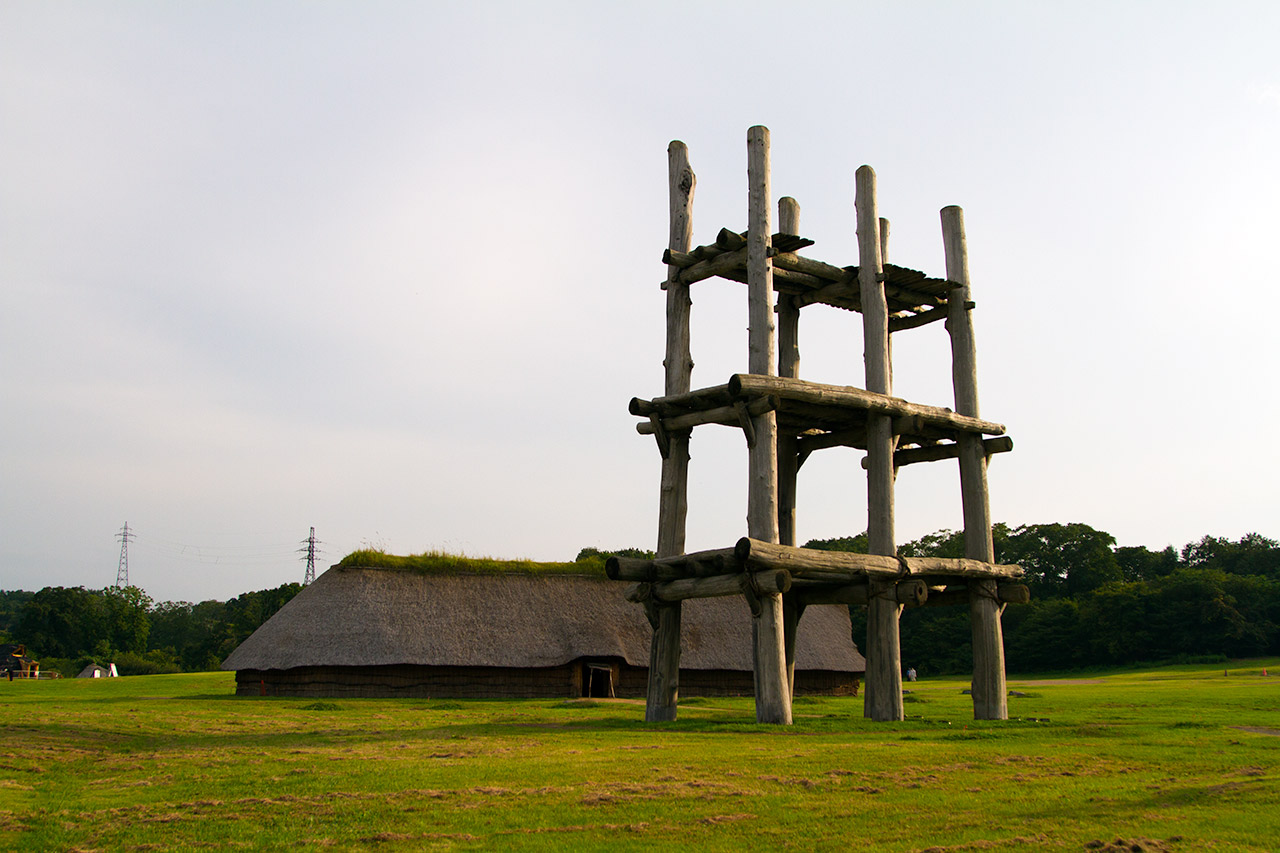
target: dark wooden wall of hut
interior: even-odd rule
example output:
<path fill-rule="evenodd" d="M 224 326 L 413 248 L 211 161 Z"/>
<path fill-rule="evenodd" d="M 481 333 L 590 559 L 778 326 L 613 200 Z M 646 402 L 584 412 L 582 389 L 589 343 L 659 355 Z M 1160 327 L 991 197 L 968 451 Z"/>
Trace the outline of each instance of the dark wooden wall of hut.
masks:
<path fill-rule="evenodd" d="M 239 670 L 236 674 L 236 696 L 346 697 L 477 698 L 563 698 L 583 696 L 585 661 L 576 661 L 555 668 L 450 667 L 409 665 L 357 667 L 302 667 L 285 670 Z M 681 670 L 680 677 L 681 696 L 718 696 L 753 695 L 753 673 L 719 670 Z M 857 695 L 859 676 L 853 673 L 808 670 L 795 672 L 795 695 Z M 612 663 L 615 695 L 620 698 L 645 698 L 648 669 L 631 667 L 616 661 L 590 661 L 594 663 Z"/>

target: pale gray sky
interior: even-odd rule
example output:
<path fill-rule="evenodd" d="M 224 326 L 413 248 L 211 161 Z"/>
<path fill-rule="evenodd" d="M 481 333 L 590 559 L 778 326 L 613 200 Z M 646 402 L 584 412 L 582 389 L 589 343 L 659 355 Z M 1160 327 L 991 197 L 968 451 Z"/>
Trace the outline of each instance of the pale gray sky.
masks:
<path fill-rule="evenodd" d="M 991 463 L 993 517 L 1011 524 L 1082 521 L 1154 549 L 1211 535 L 1280 534 L 1280 448 L 1257 434 L 1280 418 L 1273 302 L 1280 195 L 1280 7 L 1272 3 L 812 3 L 0 2 L 0 589 L 113 583 L 122 523 L 134 529 L 130 578 L 158 599 L 222 598 L 303 577 L 295 549 L 314 524 L 328 563 L 365 543 L 401 553 L 438 549 L 507 558 L 571 559 L 582 545 L 653 547 L 660 457 L 626 412 L 628 398 L 661 393 L 667 142 L 684 139 L 698 175 L 694 242 L 709 242 L 721 226 L 746 227 L 746 128 L 771 127 L 774 193 L 798 198 L 812 257 L 855 264 L 853 174 L 863 162 L 876 167 L 894 262 L 942 274 L 939 208 L 958 203 L 967 211 L 983 416 L 1007 424 L 1017 449 Z M 694 435 L 689 548 L 726 547 L 745 532 L 745 450 L 740 432 L 706 426 Z M 863 531 L 866 493 L 856 450 L 824 450 L 801 471 L 800 539 Z M 710 280 L 694 289 L 694 386 L 718 384 L 746 367 L 746 301 L 742 286 Z M 802 320 L 802 375 L 820 382 L 862 384 L 858 318 L 815 305 Z M 960 524 L 958 479 L 950 463 L 903 469 L 897 497 L 900 540 Z M 946 332 L 934 325 L 896 338 L 896 392 L 917 402 L 951 405 Z"/>

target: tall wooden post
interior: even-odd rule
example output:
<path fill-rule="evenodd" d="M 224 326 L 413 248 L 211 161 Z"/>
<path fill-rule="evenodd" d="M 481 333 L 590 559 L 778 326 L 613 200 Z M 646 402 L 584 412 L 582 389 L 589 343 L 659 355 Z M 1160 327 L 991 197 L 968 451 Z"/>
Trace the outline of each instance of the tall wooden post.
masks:
<path fill-rule="evenodd" d="M 796 435 L 779 433 L 778 440 L 779 535 L 781 545 L 796 545 L 796 486 L 798 467 Z M 778 373 L 780 377 L 799 378 L 800 351 L 798 343 L 800 308 L 793 296 L 784 293 L 778 297 L 777 309 L 778 321 Z M 800 208 L 798 202 L 789 196 L 779 199 L 779 234 L 798 235 Z"/>
<path fill-rule="evenodd" d="M 779 541 L 785 545 L 796 545 L 796 515 L 798 464 L 798 448 L 795 434 L 780 431 L 777 439 L 778 473 L 778 507 Z M 800 307 L 793 295 L 783 294 L 778 296 L 777 308 L 778 322 L 778 376 L 788 378 L 799 378 L 800 351 L 798 342 Z M 793 592 L 783 595 L 784 642 L 789 694 L 794 695 L 795 643 L 798 622 L 804 610 Z M 778 200 L 779 223 L 778 234 L 799 235 L 800 206 L 794 198 L 784 197 Z"/>
<path fill-rule="evenodd" d="M 888 395 L 891 391 L 887 302 L 884 290 L 875 172 L 865 164 L 856 171 L 857 234 L 859 249 L 859 281 L 863 319 L 866 390 Z M 903 720 L 899 631 L 900 608 L 892 583 L 872 582 L 868 604 L 866 692 L 863 715 L 878 721 Z M 868 527 L 869 553 L 896 557 L 894 522 L 894 480 L 892 419 L 888 415 L 868 413 L 867 425 Z"/>
<path fill-rule="evenodd" d="M 950 206 L 941 211 L 946 261 L 947 278 L 958 285 L 949 291 L 947 324 L 952 346 L 955 407 L 958 414 L 979 417 L 975 344 L 972 319 L 968 306 L 971 296 L 962 208 Z M 995 581 L 969 580 L 970 612 L 974 664 L 972 691 L 975 719 L 1007 719 L 1008 713 L 1001 617 L 1003 606 L 998 601 Z M 987 458 L 980 435 L 962 432 L 958 440 L 966 557 L 994 563 L 987 477 Z"/>
<path fill-rule="evenodd" d="M 678 601 L 656 605 L 647 692 L 646 721 L 667 721 L 677 719 L 681 621 L 681 605 Z M 687 490 L 690 430 L 669 435 L 669 449 L 662 464 L 657 555 L 661 557 L 684 554 L 687 511 Z M 665 394 L 687 393 L 691 387 L 692 361 L 690 343 L 690 323 L 691 301 L 688 284 L 679 284 L 677 267 L 669 266 L 667 284 L 667 329 L 665 361 Z M 673 141 L 669 147 L 670 249 L 685 253 L 690 249 L 692 230 L 692 207 L 696 178 L 689 162 L 687 148 L 683 142 Z"/>
<path fill-rule="evenodd" d="M 768 128 L 758 125 L 748 130 L 748 163 L 749 209 L 747 251 L 749 334 L 749 373 L 774 376 L 774 301 L 772 263 L 769 253 L 771 245 L 771 197 L 769 155 L 770 140 Z M 757 722 L 788 724 L 792 723 L 790 695 L 786 675 L 781 594 L 759 594 L 761 611 L 753 623 Z M 754 440 L 749 449 L 747 535 L 766 542 L 778 543 L 778 477 L 776 412 L 770 411 L 753 417 Z"/>

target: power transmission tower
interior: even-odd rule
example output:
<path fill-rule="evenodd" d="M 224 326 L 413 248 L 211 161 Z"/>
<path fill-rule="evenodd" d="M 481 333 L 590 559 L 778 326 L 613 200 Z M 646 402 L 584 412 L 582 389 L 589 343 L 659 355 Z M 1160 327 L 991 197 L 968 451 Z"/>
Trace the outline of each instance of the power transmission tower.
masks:
<path fill-rule="evenodd" d="M 121 545 L 117 576 L 115 588 L 123 588 L 129 586 L 128 569 L 128 543 L 136 537 L 130 530 L 127 521 L 120 532 L 116 534 L 116 538 L 120 541 Z"/>
<path fill-rule="evenodd" d="M 304 547 L 299 549 L 299 553 L 305 554 L 306 564 L 306 570 L 304 578 L 304 586 L 312 583 L 315 579 L 315 563 L 317 552 L 318 541 L 315 535 L 315 528 L 311 526 L 309 538 L 303 542 Z"/>

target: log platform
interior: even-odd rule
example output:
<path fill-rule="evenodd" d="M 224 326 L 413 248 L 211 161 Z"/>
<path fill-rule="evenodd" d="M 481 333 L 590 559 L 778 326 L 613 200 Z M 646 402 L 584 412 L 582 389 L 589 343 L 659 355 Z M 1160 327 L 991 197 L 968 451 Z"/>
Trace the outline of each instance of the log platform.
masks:
<path fill-rule="evenodd" d="M 742 416 L 770 410 L 777 412 L 777 430 L 796 439 L 801 462 L 815 449 L 839 446 L 867 449 L 867 414 L 874 413 L 893 416 L 893 434 L 898 437 L 895 465 L 957 457 L 959 434 L 1003 436 L 1005 425 L 959 415 L 949 409 L 915 404 L 892 396 L 874 393 L 857 387 L 828 385 L 785 377 L 736 374 L 726 384 L 648 400 L 633 397 L 628 408 L 632 414 L 646 418 L 635 427 L 641 435 L 660 435 L 687 430 L 697 425 L 716 424 L 750 430 L 750 421 Z M 985 443 L 987 454 L 1011 451 L 1013 442 L 1006 437 Z"/>

